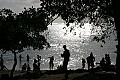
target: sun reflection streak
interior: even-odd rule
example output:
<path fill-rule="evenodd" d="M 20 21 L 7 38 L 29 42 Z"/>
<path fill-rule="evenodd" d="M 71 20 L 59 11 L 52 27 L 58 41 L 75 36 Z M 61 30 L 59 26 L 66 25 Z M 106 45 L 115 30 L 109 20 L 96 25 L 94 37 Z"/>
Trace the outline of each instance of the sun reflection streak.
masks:
<path fill-rule="evenodd" d="M 63 39 L 72 40 L 76 40 L 74 39 L 78 40 L 76 39 L 82 39 L 89 38 L 91 34 L 91 31 L 92 25 L 88 23 L 84 24 L 81 28 L 80 26 L 79 28 L 80 24 L 76 25 L 75 23 L 71 23 L 70 26 L 66 27 L 63 27 L 62 33 L 63 31 L 64 35 L 65 36 L 61 35 L 59 36 L 63 36 Z M 71 30 L 71 28 L 72 28 L 72 29 Z"/>
<path fill-rule="evenodd" d="M 51 42 L 49 42 L 51 46 L 51 52 L 49 51 L 51 55 L 47 55 L 50 56 L 54 55 L 55 59 L 54 64 L 55 62 L 55 67 L 59 66 L 57 65 L 62 65 L 63 59 L 64 58 L 61 58 L 60 54 L 63 53 L 63 48 L 61 47 L 65 44 L 67 45 L 68 49 L 69 49 L 71 54 L 70 59 L 70 63 L 69 61 L 68 68 L 71 69 L 80 68 L 82 67 L 81 60 L 83 58 L 87 59 L 86 58 L 88 55 L 89 57 L 89 52 L 93 51 L 94 55 L 97 57 L 98 57 L 96 60 L 97 61 L 101 60 L 99 59 L 98 59 L 99 57 L 97 56 L 99 55 L 98 52 L 99 54 L 96 44 L 94 48 L 94 44 L 93 43 L 91 47 L 90 43 L 91 35 L 95 35 L 96 34 L 92 34 L 92 24 L 87 23 L 83 25 L 81 29 L 78 25 L 76 26 L 73 25 L 75 24 L 71 24 L 70 26 L 74 26 L 74 30 L 70 31 L 70 27 L 65 27 L 65 24 L 60 24 L 52 25 L 52 27 L 48 30 L 52 31 L 49 33 L 52 34 L 48 37 L 50 37 L 49 40 Z M 102 55 L 103 57 L 103 54 Z"/>

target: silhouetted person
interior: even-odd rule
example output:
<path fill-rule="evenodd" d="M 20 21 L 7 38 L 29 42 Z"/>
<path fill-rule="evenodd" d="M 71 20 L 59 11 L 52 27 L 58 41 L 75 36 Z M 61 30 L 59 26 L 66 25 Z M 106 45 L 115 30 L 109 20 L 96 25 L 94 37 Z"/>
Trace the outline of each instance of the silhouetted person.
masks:
<path fill-rule="evenodd" d="M 89 71 L 90 67 L 90 56 L 89 56 L 85 59 L 87 59 L 88 69 Z"/>
<path fill-rule="evenodd" d="M 37 59 L 39 63 L 41 60 L 41 56 L 37 55 Z"/>
<path fill-rule="evenodd" d="M 86 68 L 85 67 L 85 64 L 86 62 L 84 58 L 82 58 L 82 69 Z"/>
<path fill-rule="evenodd" d="M 38 60 L 34 59 L 33 68 L 33 73 L 38 74 L 39 74 L 40 71 L 38 65 L 37 66 L 37 61 Z"/>
<path fill-rule="evenodd" d="M 49 65 L 49 69 L 52 70 L 54 65 L 53 60 L 54 60 L 54 56 L 50 57 L 48 58 L 50 58 Z"/>
<path fill-rule="evenodd" d="M 107 55 L 108 57 L 108 64 L 110 67 L 111 63 L 111 60 L 109 54 Z"/>
<path fill-rule="evenodd" d="M 27 65 L 25 62 L 22 67 L 22 71 L 26 71 Z"/>
<path fill-rule="evenodd" d="M 37 55 L 37 60 L 39 69 L 40 71 L 40 66 L 41 56 Z"/>
<path fill-rule="evenodd" d="M 105 54 L 105 55 L 106 67 L 108 68 L 111 64 L 111 62 L 109 54 Z"/>
<path fill-rule="evenodd" d="M 64 50 L 63 54 L 61 54 L 61 57 L 65 58 L 64 59 L 63 64 L 63 68 L 65 72 L 65 78 L 68 78 L 68 74 L 67 67 L 69 61 L 70 53 L 68 49 L 67 50 L 66 45 L 63 46 Z"/>
<path fill-rule="evenodd" d="M 28 73 L 31 69 L 29 65 L 28 64 L 27 68 Z"/>
<path fill-rule="evenodd" d="M 28 54 L 27 55 L 27 65 L 29 65 L 29 60 L 30 58 Z"/>
<path fill-rule="evenodd" d="M 105 58 L 102 58 L 101 62 L 100 60 L 100 66 L 103 70 L 105 67 Z"/>
<path fill-rule="evenodd" d="M 91 68 L 89 67 L 94 68 L 94 65 L 95 57 L 94 57 L 92 52 L 91 51 L 90 56 L 87 57 L 88 70 Z"/>
<path fill-rule="evenodd" d="M 93 69 L 94 67 L 95 56 L 94 58 L 92 51 L 90 54 L 90 64 Z"/>

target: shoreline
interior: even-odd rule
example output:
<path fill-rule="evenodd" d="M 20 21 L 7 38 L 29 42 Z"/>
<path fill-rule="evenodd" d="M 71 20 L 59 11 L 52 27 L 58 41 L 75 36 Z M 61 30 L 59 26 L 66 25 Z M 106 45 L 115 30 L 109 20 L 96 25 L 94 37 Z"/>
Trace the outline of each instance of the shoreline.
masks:
<path fill-rule="evenodd" d="M 14 77 L 12 78 L 16 78 L 13 80 L 24 80 L 28 79 L 33 80 L 64 80 L 64 72 L 61 70 L 41 70 L 41 73 L 38 75 L 33 74 L 32 70 L 28 73 L 26 73 L 26 71 L 23 72 L 19 70 L 15 70 L 14 73 Z M 105 79 L 90 79 L 93 80 L 105 80 L 107 79 L 104 77 L 112 77 L 116 78 L 115 74 L 116 75 L 114 71 L 95 71 L 94 69 L 94 71 L 79 69 L 75 70 L 68 70 L 69 72 L 68 80 L 90 80 L 88 79 L 83 79 L 86 78 L 85 76 L 94 78 L 95 77 L 105 78 Z M 6 71 L 5 69 L 4 71 L 0 71 L 0 80 L 9 80 L 9 78 L 2 79 L 1 77 L 4 77 L 10 75 L 10 70 Z M 115 80 L 111 78 L 110 78 L 109 80 Z"/>

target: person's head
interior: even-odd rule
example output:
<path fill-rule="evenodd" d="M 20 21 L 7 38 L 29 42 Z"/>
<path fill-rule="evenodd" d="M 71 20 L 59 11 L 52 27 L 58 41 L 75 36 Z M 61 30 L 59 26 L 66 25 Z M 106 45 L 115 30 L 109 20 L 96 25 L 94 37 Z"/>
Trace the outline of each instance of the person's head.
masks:
<path fill-rule="evenodd" d="M 104 60 L 104 57 L 101 59 Z"/>
<path fill-rule="evenodd" d="M 105 54 L 105 57 L 107 57 L 107 54 Z"/>
<path fill-rule="evenodd" d="M 37 61 L 38 60 L 34 59 L 34 63 L 37 63 Z"/>
<path fill-rule="evenodd" d="M 66 49 L 66 45 L 63 45 L 63 48 Z"/>
<path fill-rule="evenodd" d="M 37 55 L 37 58 L 39 58 L 39 55 Z"/>
<path fill-rule="evenodd" d="M 26 65 L 26 63 L 23 64 Z"/>
<path fill-rule="evenodd" d="M 93 56 L 93 53 L 91 51 L 90 56 Z"/>

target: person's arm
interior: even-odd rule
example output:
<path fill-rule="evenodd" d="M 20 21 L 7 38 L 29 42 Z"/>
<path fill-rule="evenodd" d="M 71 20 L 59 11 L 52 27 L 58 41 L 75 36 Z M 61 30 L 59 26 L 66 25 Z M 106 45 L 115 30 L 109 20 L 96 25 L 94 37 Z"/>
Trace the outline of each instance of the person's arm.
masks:
<path fill-rule="evenodd" d="M 50 58 L 52 57 L 47 57 Z"/>
<path fill-rule="evenodd" d="M 61 57 L 64 57 L 65 52 L 64 51 L 62 55 L 61 53 Z"/>
<path fill-rule="evenodd" d="M 94 56 L 94 60 L 95 62 L 95 58 Z"/>

